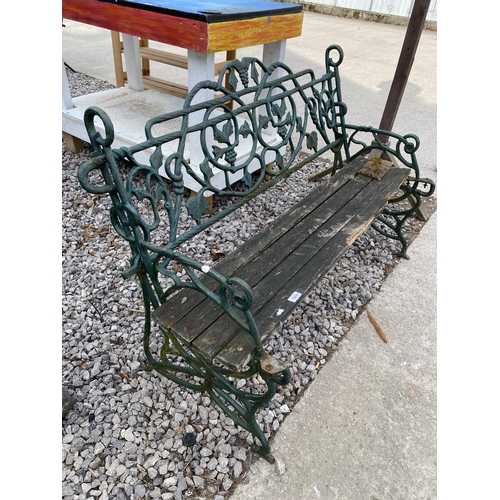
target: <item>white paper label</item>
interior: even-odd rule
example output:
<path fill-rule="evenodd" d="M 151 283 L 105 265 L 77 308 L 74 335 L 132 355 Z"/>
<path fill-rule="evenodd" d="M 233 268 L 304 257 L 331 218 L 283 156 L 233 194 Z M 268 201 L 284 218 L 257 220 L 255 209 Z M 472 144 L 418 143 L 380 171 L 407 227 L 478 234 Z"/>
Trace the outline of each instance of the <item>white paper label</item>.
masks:
<path fill-rule="evenodd" d="M 288 298 L 288 301 L 296 303 L 295 302 L 301 297 L 302 293 L 301 291 L 297 290 Z"/>

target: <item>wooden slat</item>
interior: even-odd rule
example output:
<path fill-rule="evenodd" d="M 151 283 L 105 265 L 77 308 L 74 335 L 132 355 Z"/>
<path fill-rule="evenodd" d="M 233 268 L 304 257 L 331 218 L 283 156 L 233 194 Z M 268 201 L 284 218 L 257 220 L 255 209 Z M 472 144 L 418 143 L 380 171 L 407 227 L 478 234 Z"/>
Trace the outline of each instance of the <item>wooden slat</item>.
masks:
<path fill-rule="evenodd" d="M 289 227 L 298 224 L 308 214 L 304 211 L 304 207 L 308 207 L 312 210 L 319 206 L 333 193 L 337 192 L 343 185 L 351 180 L 365 162 L 358 159 L 347 165 L 340 171 L 336 173 L 334 178 L 329 183 L 320 186 L 281 216 L 268 224 L 266 230 L 253 236 L 251 240 L 242 245 L 237 251 L 233 252 L 215 266 L 214 270 L 225 276 L 238 275 L 250 256 L 256 256 L 264 251 L 278 238 L 282 236 L 288 231 Z M 165 328 L 170 328 L 189 312 L 204 300 L 205 296 L 192 290 L 186 289 L 178 293 L 157 309 L 153 314 L 156 322 Z M 217 284 L 212 282 L 208 277 L 202 276 L 201 280 L 203 284 L 213 290 L 216 288 Z"/>
<path fill-rule="evenodd" d="M 155 90 L 175 96 L 183 99 L 187 96 L 188 92 L 188 87 L 184 85 L 178 84 L 173 82 L 169 82 L 161 79 L 150 76 L 143 76 L 143 85 L 146 90 L 150 89 Z"/>
<path fill-rule="evenodd" d="M 395 173 L 400 175 L 393 176 L 390 184 L 386 181 L 384 186 L 376 186 L 377 181 L 370 182 L 370 187 L 375 185 L 377 189 L 373 194 L 369 203 L 365 203 L 363 207 L 351 221 L 345 226 L 315 255 L 314 259 L 306 259 L 305 264 L 279 292 L 273 300 L 269 300 L 266 304 L 254 317 L 264 342 L 278 325 L 288 317 L 302 299 L 315 287 L 318 282 L 343 254 L 349 246 L 347 242 L 352 240 L 353 234 L 358 233 L 360 227 L 368 227 L 385 205 L 388 199 L 392 197 L 409 173 L 408 169 L 394 169 Z M 217 356 L 217 361 L 230 367 L 241 367 L 246 364 L 254 348 L 252 339 L 244 332 L 239 332 Z M 303 290 L 300 300 L 294 303 L 287 299 L 297 290 Z M 354 208 L 360 204 L 360 199 L 354 199 L 352 204 Z M 283 309 L 283 313 L 278 316 L 276 314 L 277 309 Z"/>
<path fill-rule="evenodd" d="M 149 47 L 140 47 L 140 53 L 141 57 L 150 60 L 184 69 L 188 69 L 188 60 L 186 55 L 177 54 L 162 50 Z"/>
<path fill-rule="evenodd" d="M 381 207 L 382 209 L 388 198 L 382 193 L 363 176 L 359 176 L 349 184 L 359 183 L 364 189 L 345 189 L 330 198 L 324 210 L 314 210 L 304 221 L 303 227 L 295 226 L 285 237 L 278 240 L 274 246 L 274 254 L 280 256 L 280 262 L 273 262 L 273 267 L 268 266 L 268 260 L 257 259 L 248 266 L 249 273 L 263 277 L 251 285 L 254 293 L 254 302 L 252 311 L 263 339 L 267 336 L 277 323 L 290 314 L 294 307 L 293 303 L 280 297 L 284 293 L 288 299 L 294 292 L 304 296 L 314 287 L 316 283 L 332 266 L 350 244 L 345 239 L 324 255 L 318 257 L 322 251 L 333 240 L 337 241 L 339 233 L 344 232 L 349 228 L 350 232 L 357 230 L 360 223 L 365 223 L 367 228 Z M 223 316 L 218 322 L 211 325 L 194 343 L 199 349 L 206 351 L 209 357 L 215 357 L 220 349 L 224 347 L 228 340 L 240 331 Z M 286 251 L 291 238 L 301 242 L 292 252 Z M 300 275 L 306 266 L 305 280 L 295 281 L 296 275 Z M 218 342 L 214 337 L 219 332 L 223 332 L 223 339 Z M 339 207 L 338 197 L 343 197 L 344 206 Z M 260 316 L 261 311 L 270 308 L 271 312 Z M 324 224 L 316 225 L 317 220 L 323 220 Z M 328 218 L 322 219 L 326 214 L 330 214 Z M 258 268 L 263 265 L 262 274 Z M 278 310 L 282 310 L 281 314 L 276 314 Z M 275 321 L 270 320 L 275 317 Z"/>
<path fill-rule="evenodd" d="M 260 312 L 258 319 L 261 324 L 264 317 L 267 328 L 264 332 L 263 339 L 264 341 L 273 330 L 291 314 L 300 301 L 296 304 L 288 300 L 297 289 L 302 291 L 301 300 L 316 286 L 317 282 L 324 275 L 319 273 L 319 269 L 315 269 L 313 274 L 308 275 L 307 285 L 303 285 L 302 280 L 304 273 L 301 273 L 295 276 L 293 281 L 288 284 L 288 289 L 282 291 L 279 296 Z M 255 344 L 252 338 L 244 332 L 238 332 L 225 347 L 216 357 L 217 362 L 229 367 L 242 367 L 249 361 L 255 348 Z M 346 233 L 344 229 L 336 235 L 316 258 L 318 260 L 324 255 L 329 264 L 328 271 L 335 263 L 344 253 L 348 247 L 345 243 L 345 237 Z M 276 303 L 290 306 L 285 308 L 277 308 Z M 282 313 L 277 316 L 278 309 L 283 309 Z"/>
<path fill-rule="evenodd" d="M 317 252 L 327 241 L 324 235 L 337 232 L 352 216 L 346 208 L 347 201 L 358 193 L 368 184 L 369 180 L 363 177 L 358 177 L 353 181 L 347 184 L 334 196 L 330 196 L 327 201 L 314 210 L 303 204 L 303 211 L 308 215 L 301 222 L 289 225 L 289 230 L 280 238 L 276 238 L 272 245 L 267 248 L 265 252 L 257 256 L 249 254 L 246 266 L 238 272 L 237 276 L 245 281 L 252 288 L 254 295 L 253 313 L 258 312 L 265 302 L 272 298 L 262 292 L 261 284 L 272 276 L 272 288 L 279 289 L 281 283 L 286 275 L 299 268 L 303 259 L 302 254 L 308 251 L 308 258 L 312 259 Z M 203 313 L 203 320 L 211 326 L 193 343 L 199 348 L 203 350 L 210 356 L 215 356 L 231 337 L 236 334 L 238 330 L 235 324 L 226 315 L 222 315 L 219 321 L 213 322 L 215 315 L 221 315 L 217 309 L 211 307 Z M 185 320 L 174 326 L 176 331 L 182 336 L 184 331 Z"/>
<path fill-rule="evenodd" d="M 392 169 L 381 181 L 357 174 L 367 160 L 359 159 L 338 172 L 330 183 L 322 185 L 235 252 L 231 254 L 213 269 L 226 276 L 236 275 L 247 282 L 254 292 L 253 314 L 264 340 L 278 323 L 287 317 L 296 305 L 286 299 L 299 288 L 303 296 L 308 293 L 355 239 L 368 227 L 409 173 L 408 169 Z M 248 334 L 241 332 L 237 324 L 210 300 L 198 292 L 186 290 L 181 292 L 159 308 L 153 314 L 155 321 L 164 328 L 171 329 L 183 340 L 190 343 L 210 359 L 216 358 L 220 362 L 237 369 L 247 361 L 254 346 Z M 202 280 L 208 285 L 208 278 L 204 276 Z M 276 314 L 277 309 L 282 309 L 282 314 Z"/>

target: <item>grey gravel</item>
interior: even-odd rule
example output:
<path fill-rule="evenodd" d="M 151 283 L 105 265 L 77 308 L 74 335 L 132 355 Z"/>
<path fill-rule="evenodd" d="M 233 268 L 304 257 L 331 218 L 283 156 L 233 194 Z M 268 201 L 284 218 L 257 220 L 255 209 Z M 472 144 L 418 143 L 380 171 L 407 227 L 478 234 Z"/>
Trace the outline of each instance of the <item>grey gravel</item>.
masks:
<path fill-rule="evenodd" d="M 205 395 L 192 393 L 155 374 L 141 371 L 143 312 L 139 285 L 135 280 L 124 281 L 120 274 L 127 266 L 127 246 L 114 232 L 109 221 L 109 200 L 90 196 L 80 187 L 76 178 L 77 168 L 91 155 L 88 144 L 77 154 L 69 152 L 62 143 L 62 289 L 62 386 L 75 402 L 62 422 L 62 495 L 64 500 L 94 498 L 107 499 L 226 499 L 237 481 L 243 480 L 251 468 L 252 456 L 249 446 L 254 440 L 248 432 L 236 426 Z M 268 341 L 265 348 L 291 366 L 292 382 L 279 390 L 267 409 L 258 412 L 257 419 L 270 439 L 347 332 L 362 308 L 380 288 L 387 273 L 397 260 L 392 254 L 397 246 L 371 229 L 362 236 Z M 326 168 L 326 164 L 317 162 L 271 190 L 188 244 L 183 251 L 209 265 L 213 265 L 209 250 L 213 246 L 227 254 L 308 193 L 316 185 L 307 181 L 309 176 Z M 113 86 L 67 70 L 72 96 L 82 95 Z M 182 437 L 186 432 L 196 432 L 197 440 L 192 447 L 183 446 Z M 249 380 L 244 385 L 258 385 L 258 380 Z"/>

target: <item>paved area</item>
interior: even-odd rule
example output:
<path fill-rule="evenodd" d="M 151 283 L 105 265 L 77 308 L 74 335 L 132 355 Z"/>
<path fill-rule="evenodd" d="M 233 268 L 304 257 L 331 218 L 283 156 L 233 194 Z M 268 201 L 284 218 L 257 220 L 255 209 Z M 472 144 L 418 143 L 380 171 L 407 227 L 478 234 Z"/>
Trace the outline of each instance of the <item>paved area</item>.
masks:
<path fill-rule="evenodd" d="M 273 498 L 279 500 L 307 500 L 317 498 L 337 500 L 425 500 L 437 498 L 436 389 L 436 244 L 437 212 L 408 250 L 411 260 L 399 263 L 367 308 L 384 331 L 388 342 L 382 343 L 364 312 L 278 431 L 272 445 L 276 455 L 286 468 L 282 475 L 264 460 L 257 460 L 253 470 L 231 495 L 232 500 Z M 348 106 L 348 123 L 379 124 L 406 30 L 402 27 L 338 18 L 306 12 L 302 37 L 287 41 L 286 63 L 297 69 L 307 67 L 322 70 L 324 49 L 334 42 L 342 46 L 345 52 L 345 60 L 342 66 L 343 97 Z M 397 132 L 418 134 L 422 143 L 419 158 L 423 175 L 437 180 L 436 159 L 436 32 L 424 30 L 394 128 Z M 65 20 L 63 31 L 63 58 L 74 70 L 115 83 L 109 32 Z M 238 56 L 260 55 L 258 47 L 238 51 Z M 92 43 L 82 44 L 82 36 L 92 37 Z M 158 67 L 158 77 L 167 69 Z"/>

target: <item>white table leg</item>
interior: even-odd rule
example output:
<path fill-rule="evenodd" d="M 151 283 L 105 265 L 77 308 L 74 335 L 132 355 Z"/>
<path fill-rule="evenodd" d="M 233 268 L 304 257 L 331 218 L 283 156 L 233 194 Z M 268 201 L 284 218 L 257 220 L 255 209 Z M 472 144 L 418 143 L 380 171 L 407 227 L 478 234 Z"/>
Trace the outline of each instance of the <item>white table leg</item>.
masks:
<path fill-rule="evenodd" d="M 272 43 L 264 44 L 263 51 L 263 62 L 266 67 L 270 66 L 274 62 L 284 62 L 285 58 L 286 44 L 286 40 L 280 40 Z M 282 70 L 276 70 L 271 77 L 275 78 L 279 78 L 282 74 Z"/>
<path fill-rule="evenodd" d="M 263 56 L 262 60 L 265 66 L 268 67 L 275 62 L 284 62 L 285 57 L 286 45 L 286 40 L 280 40 L 280 41 L 264 44 L 263 51 Z M 283 75 L 283 70 L 278 67 L 268 79 L 268 81 L 279 78 Z M 269 127 L 262 132 L 267 135 L 276 136 L 277 132 L 274 127 Z"/>
<path fill-rule="evenodd" d="M 68 110 L 73 108 L 73 105 L 68 82 L 64 60 L 62 62 L 62 110 Z"/>
<path fill-rule="evenodd" d="M 70 91 L 69 86 L 64 60 L 62 62 L 62 111 L 63 115 L 66 111 L 73 109 L 73 104 Z M 63 118 L 63 136 L 67 149 L 75 153 L 80 152 L 82 147 L 82 143 L 79 138 L 68 133 L 64 129 L 64 116 Z"/>
<path fill-rule="evenodd" d="M 198 82 L 207 80 L 214 81 L 214 76 L 215 54 L 205 54 L 190 50 L 188 50 L 188 90 L 190 91 Z M 193 165 L 198 165 L 205 159 L 200 146 L 199 134 L 190 134 L 190 163 Z M 190 104 L 192 105 L 212 99 L 215 96 L 213 90 L 206 89 L 203 91 L 199 91 Z M 204 111 L 190 114 L 189 119 L 189 125 L 200 123 L 203 119 Z M 210 140 L 208 146 L 211 147 Z"/>
<path fill-rule="evenodd" d="M 126 34 L 122 34 L 123 38 L 123 42 L 125 62 L 125 68 L 127 75 L 128 88 L 137 91 L 144 91 L 142 69 L 142 64 L 140 54 L 139 38 L 138 37 Z"/>

